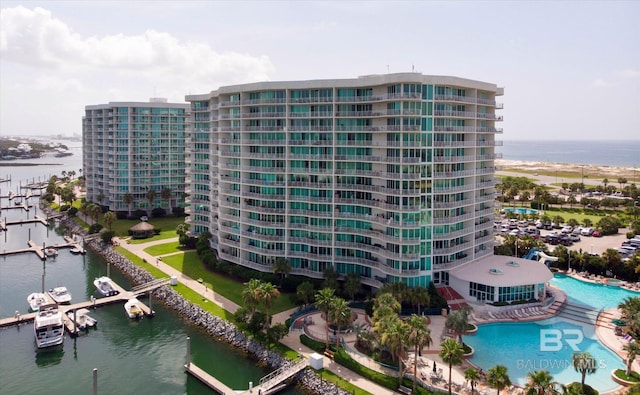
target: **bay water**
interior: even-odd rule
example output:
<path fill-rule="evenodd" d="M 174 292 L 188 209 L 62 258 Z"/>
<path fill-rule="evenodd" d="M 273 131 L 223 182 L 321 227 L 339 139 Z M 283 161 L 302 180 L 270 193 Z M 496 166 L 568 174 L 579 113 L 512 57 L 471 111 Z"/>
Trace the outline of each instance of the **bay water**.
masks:
<path fill-rule="evenodd" d="M 90 312 L 98 321 L 97 327 L 76 338 L 66 336 L 62 349 L 42 351 L 36 349 L 32 323 L 0 329 L 0 394 L 35 394 L 56 393 L 68 395 L 93 393 L 93 368 L 98 368 L 98 394 L 213 394 L 212 390 L 183 371 L 186 354 L 186 337 L 191 337 L 192 361 L 230 387 L 236 389 L 246 389 L 250 381 L 256 383 L 271 370 L 256 366 L 256 362 L 243 353 L 209 336 L 199 327 L 155 301 L 152 308 L 156 311 L 155 317 L 136 321 L 127 318 L 123 306 L 119 303 L 94 309 Z M 27 295 L 41 291 L 43 276 L 46 289 L 58 286 L 67 286 L 73 297 L 72 303 L 99 297 L 93 284 L 95 278 L 107 274 L 107 265 L 100 256 L 90 251 L 84 256 L 71 254 L 68 249 L 61 249 L 59 255 L 42 262 L 33 252 L 0 257 L 0 317 L 12 316 L 16 310 L 23 314 L 28 312 Z M 39 245 L 52 245 L 64 242 L 64 230 L 58 223 L 47 228 L 41 224 L 10 225 L 7 232 L 0 232 L 0 250 L 26 248 L 29 238 Z M 0 184 L 0 195 L 6 195 L 9 190 L 16 191 L 23 185 L 50 169 L 38 166 L 32 167 L 1 168 L 4 174 L 12 174 L 12 182 Z M 35 206 L 27 213 L 19 209 L 2 210 L 1 215 L 9 221 L 21 218 L 33 218 L 37 211 Z M 121 273 L 111 267 L 110 276 L 126 290 L 132 285 Z M 76 164 L 66 162 L 56 169 L 57 175 L 62 169 L 79 171 Z M 304 393 L 296 388 L 288 388 L 282 394 L 297 395 Z M 13 204 L 6 199 L 0 199 L 1 208 Z M 73 157 L 54 159 L 68 161 L 78 161 Z M 38 199 L 29 199 L 36 206 Z"/>

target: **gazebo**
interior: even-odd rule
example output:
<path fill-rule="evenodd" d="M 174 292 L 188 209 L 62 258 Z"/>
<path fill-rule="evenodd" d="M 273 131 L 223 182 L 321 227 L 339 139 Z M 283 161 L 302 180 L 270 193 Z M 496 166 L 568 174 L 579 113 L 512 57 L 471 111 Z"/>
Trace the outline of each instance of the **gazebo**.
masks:
<path fill-rule="evenodd" d="M 134 238 L 146 238 L 154 235 L 154 226 L 146 222 L 142 221 L 129 229 L 129 234 Z"/>

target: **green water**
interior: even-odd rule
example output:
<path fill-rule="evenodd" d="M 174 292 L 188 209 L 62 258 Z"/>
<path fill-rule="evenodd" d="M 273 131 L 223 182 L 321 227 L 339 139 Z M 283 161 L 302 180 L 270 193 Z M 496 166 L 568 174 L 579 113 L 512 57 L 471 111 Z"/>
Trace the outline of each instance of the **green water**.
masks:
<path fill-rule="evenodd" d="M 185 361 L 187 336 L 191 337 L 192 361 L 233 389 L 247 389 L 249 380 L 255 383 L 271 371 L 256 366 L 255 361 L 225 344 L 216 341 L 199 328 L 184 320 L 173 311 L 165 308 L 156 301 L 153 306 L 157 316 L 139 321 L 128 320 L 121 303 L 94 309 L 91 314 L 98 320 L 98 327 L 74 339 L 66 336 L 62 349 L 43 352 L 36 350 L 32 324 L 0 330 L 0 394 L 91 394 L 93 386 L 93 369 L 98 368 L 98 394 L 212 394 L 211 390 L 184 372 L 182 367 Z M 89 299 L 91 295 L 98 296 L 92 283 L 94 278 L 106 274 L 106 263 L 98 256 L 90 252 L 85 256 L 77 256 L 61 249 L 60 256 L 43 264 L 33 253 L 0 258 L 0 317 L 11 316 L 16 309 L 25 314 L 28 309 L 26 298 L 31 292 L 40 291 L 42 276 L 44 272 L 46 288 L 63 285 L 69 289 L 73 296 L 72 302 Z M 0 249 L 24 248 L 30 228 L 32 239 L 40 244 L 45 240 L 49 243 L 62 242 L 61 231 L 48 231 L 41 225 L 10 227 L 7 235 L 0 234 Z M 117 271 L 111 270 L 110 276 L 125 288 L 131 287 L 128 281 Z M 293 388 L 281 393 L 291 395 L 303 394 L 300 390 Z"/>

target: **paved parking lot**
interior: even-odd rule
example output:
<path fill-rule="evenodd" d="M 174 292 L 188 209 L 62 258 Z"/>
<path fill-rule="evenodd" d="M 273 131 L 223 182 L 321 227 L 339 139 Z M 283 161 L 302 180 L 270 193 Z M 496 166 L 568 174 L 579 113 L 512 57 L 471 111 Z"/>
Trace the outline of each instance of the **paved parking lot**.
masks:
<path fill-rule="evenodd" d="M 581 238 L 580 242 L 575 242 L 570 246 L 566 248 L 573 251 L 577 251 L 581 250 L 585 252 L 594 253 L 600 255 L 609 248 L 617 250 L 625 239 L 627 241 L 626 234 L 630 229 L 620 228 L 618 234 L 599 237 L 585 236 L 580 236 Z M 546 235 L 554 231 L 560 233 L 560 229 L 555 229 L 553 230 L 541 230 L 541 237 Z M 553 251 L 556 246 L 547 243 L 547 245 L 550 251 Z M 525 228 L 519 228 L 522 230 Z"/>

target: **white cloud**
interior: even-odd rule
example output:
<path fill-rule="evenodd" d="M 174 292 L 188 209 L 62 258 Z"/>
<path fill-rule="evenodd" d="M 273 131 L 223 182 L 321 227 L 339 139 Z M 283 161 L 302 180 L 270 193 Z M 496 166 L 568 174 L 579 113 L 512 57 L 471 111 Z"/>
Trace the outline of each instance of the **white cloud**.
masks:
<path fill-rule="evenodd" d="M 596 79 L 591 83 L 592 87 L 599 88 L 604 88 L 611 87 L 612 85 L 612 84 L 602 79 Z"/>
<path fill-rule="evenodd" d="M 268 57 L 233 52 L 218 53 L 206 43 L 190 41 L 183 42 L 168 33 L 152 30 L 136 35 L 117 34 L 100 37 L 84 37 L 76 33 L 62 21 L 54 17 L 50 11 L 40 8 L 28 9 L 20 6 L 2 9 L 0 24 L 0 53 L 3 62 L 9 62 L 61 71 L 66 73 L 114 71 L 119 74 L 136 74 L 145 79 L 160 78 L 167 82 L 174 80 L 189 81 L 189 86 L 200 87 L 206 91 L 217 88 L 218 84 L 230 84 L 268 79 L 274 68 Z"/>

